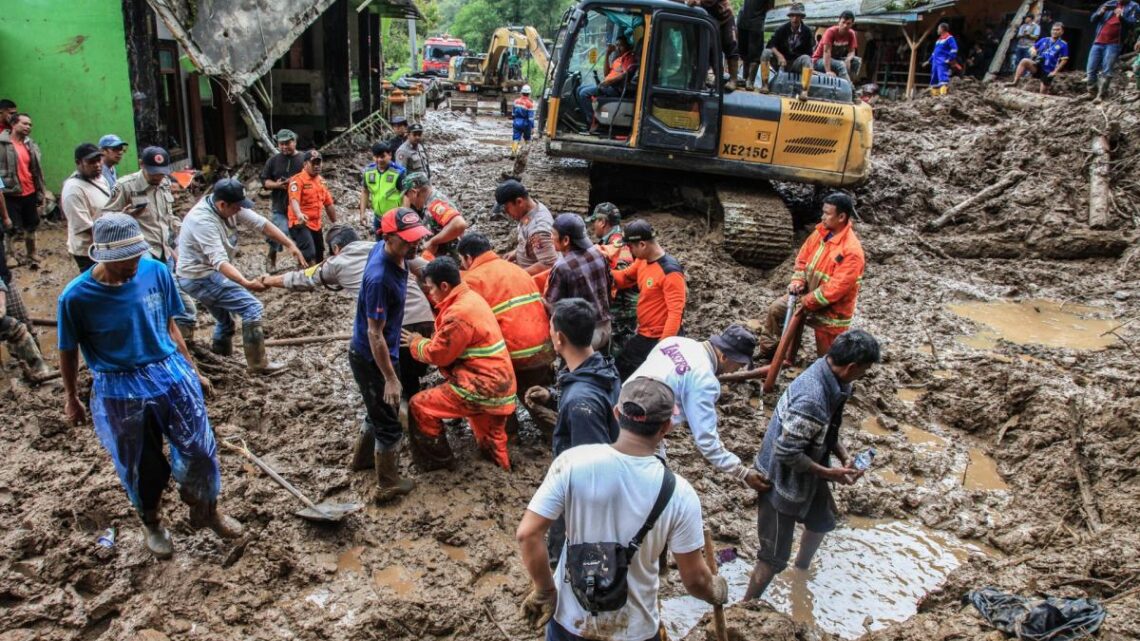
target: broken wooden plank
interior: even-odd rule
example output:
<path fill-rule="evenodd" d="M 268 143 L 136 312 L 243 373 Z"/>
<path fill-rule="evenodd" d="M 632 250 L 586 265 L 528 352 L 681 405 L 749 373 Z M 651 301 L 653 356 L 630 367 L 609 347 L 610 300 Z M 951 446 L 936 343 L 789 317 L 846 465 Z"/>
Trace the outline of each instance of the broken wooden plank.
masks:
<path fill-rule="evenodd" d="M 1095 533 L 1102 529 L 1103 525 L 1092 489 L 1092 482 L 1087 470 L 1085 458 L 1083 453 L 1084 435 L 1084 414 L 1081 401 L 1075 400 L 1070 405 L 1071 420 L 1070 429 L 1070 439 L 1072 451 L 1072 462 L 1084 513 L 1089 530 Z"/>
<path fill-rule="evenodd" d="M 930 222 L 926 227 L 927 231 L 934 231 L 940 229 L 954 220 L 957 215 L 970 208 L 984 203 L 1004 193 L 1007 189 L 1023 180 L 1026 176 L 1025 172 L 1015 169 L 1010 171 L 997 182 L 993 184 L 948 210 L 938 218 Z"/>
<path fill-rule="evenodd" d="M 1089 202 L 1088 223 L 1091 228 L 1103 228 L 1108 227 L 1111 221 L 1110 203 L 1111 197 L 1110 172 L 1110 143 L 1107 135 L 1102 134 L 1093 136 L 1091 147 L 1092 156 L 1090 161 L 1089 176 Z"/>

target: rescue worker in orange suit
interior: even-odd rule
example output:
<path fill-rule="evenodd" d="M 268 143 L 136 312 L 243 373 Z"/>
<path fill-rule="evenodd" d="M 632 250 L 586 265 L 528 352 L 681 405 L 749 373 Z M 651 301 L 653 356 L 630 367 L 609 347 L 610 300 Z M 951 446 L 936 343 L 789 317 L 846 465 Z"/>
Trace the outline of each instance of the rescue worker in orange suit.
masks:
<path fill-rule="evenodd" d="M 814 329 L 818 356 L 824 356 L 836 338 L 850 327 L 865 266 L 864 252 L 853 228 L 853 220 L 856 215 L 853 200 L 845 194 L 833 193 L 823 200 L 821 221 L 800 248 L 787 292 L 796 296 L 801 306 L 797 312 L 806 314 L 805 323 Z M 760 347 L 762 360 L 768 361 L 774 356 L 782 331 L 789 300 L 786 294 L 770 305 Z"/>
<path fill-rule="evenodd" d="M 464 271 L 462 277 L 464 283 L 483 298 L 490 306 L 504 338 L 514 371 L 518 390 L 523 392 L 533 386 L 548 386 L 554 383 L 553 363 L 555 355 L 549 332 L 549 318 L 537 286 L 531 276 L 524 269 L 496 255 L 488 238 L 482 234 L 474 232 L 465 235 L 459 242 L 458 249 Z M 507 430 L 509 436 L 517 435 L 518 425 L 517 417 L 512 414 L 508 419 Z"/>
<path fill-rule="evenodd" d="M 661 340 L 681 333 L 684 309 L 687 297 L 687 288 L 683 269 L 678 261 L 670 255 L 657 243 L 652 226 L 645 220 L 635 220 L 624 227 L 624 241 L 635 260 L 628 268 L 611 271 L 617 289 L 622 290 L 636 286 L 639 291 L 637 306 L 637 331 L 625 344 L 615 363 L 623 382 L 646 360 L 655 345 Z"/>
<path fill-rule="evenodd" d="M 592 98 L 599 96 L 618 97 L 624 93 L 631 97 L 634 93 L 633 88 L 624 86 L 637 68 L 637 62 L 628 37 L 620 34 L 613 44 L 607 45 L 603 80 L 593 85 L 583 85 L 578 90 L 578 103 L 584 117 L 592 132 L 596 130 Z"/>
<path fill-rule="evenodd" d="M 504 469 L 510 469 L 505 425 L 516 406 L 516 381 L 507 346 L 493 312 L 485 300 L 461 280 L 459 266 L 449 256 L 433 259 L 424 269 L 422 275 L 425 292 L 438 309 L 432 339 L 404 330 L 401 341 L 415 360 L 437 366 L 446 382 L 416 394 L 410 400 L 409 430 L 413 456 L 425 471 L 454 466 L 454 459 L 443 424 L 444 419 L 468 418 L 477 444 L 492 460 Z"/>

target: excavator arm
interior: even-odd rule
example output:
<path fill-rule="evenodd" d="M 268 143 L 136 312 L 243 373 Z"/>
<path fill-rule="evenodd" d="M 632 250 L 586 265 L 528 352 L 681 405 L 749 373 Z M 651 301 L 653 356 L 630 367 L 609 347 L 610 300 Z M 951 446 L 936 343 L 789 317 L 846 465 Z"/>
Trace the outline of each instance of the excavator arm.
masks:
<path fill-rule="evenodd" d="M 528 49 L 534 62 L 545 74 L 549 65 L 549 53 L 546 46 L 536 28 L 527 25 L 524 30 L 528 42 Z"/>

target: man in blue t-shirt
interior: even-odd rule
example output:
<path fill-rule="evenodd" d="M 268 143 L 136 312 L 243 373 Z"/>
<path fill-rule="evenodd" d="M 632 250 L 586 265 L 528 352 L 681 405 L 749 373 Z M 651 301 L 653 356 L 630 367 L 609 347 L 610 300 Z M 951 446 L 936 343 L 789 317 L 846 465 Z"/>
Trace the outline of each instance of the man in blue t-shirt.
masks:
<path fill-rule="evenodd" d="M 203 390 L 211 390 L 209 381 L 197 373 L 174 319 L 184 310 L 168 266 L 147 256 L 150 249 L 135 218 L 123 213 L 104 213 L 93 225 L 93 242 L 87 254 L 96 264 L 66 286 L 58 301 L 59 354 L 65 393 L 65 414 L 76 425 L 86 422 L 86 411 L 77 393 L 78 353 L 82 353 L 92 376 L 91 411 L 96 433 L 110 455 L 129 498 L 141 517 L 146 531 L 146 546 L 158 558 L 169 558 L 173 551 L 170 535 L 159 520 L 161 497 L 171 474 L 179 484 L 181 499 L 190 506 L 190 525 L 195 528 L 208 527 L 224 539 L 241 536 L 241 524 L 217 510 L 220 476 L 214 437 L 205 408 Z M 172 451 L 169 463 L 163 453 L 164 437 Z"/>
<path fill-rule="evenodd" d="M 1040 93 L 1049 94 L 1049 88 L 1053 80 L 1065 67 L 1069 58 L 1069 48 L 1067 43 L 1062 39 L 1064 28 L 1063 24 L 1059 21 L 1052 24 L 1050 37 L 1039 39 L 1032 48 L 1030 57 L 1022 60 L 1017 66 L 1011 86 L 1016 86 L 1020 78 L 1025 75 L 1030 75 L 1040 80 Z"/>
<path fill-rule="evenodd" d="M 378 488 L 377 501 L 384 502 L 409 493 L 414 487 L 413 481 L 399 477 L 398 452 L 403 433 L 399 417 L 402 387 L 397 371 L 408 274 L 405 260 L 419 251 L 420 241 L 431 233 L 422 223 L 418 214 L 410 208 L 398 208 L 384 214 L 380 222 L 381 241 L 370 252 L 363 273 L 349 353 L 349 363 L 365 404 L 366 417 L 354 449 L 352 467 L 359 470 L 368 466 L 360 462 L 371 454 L 375 468 Z"/>

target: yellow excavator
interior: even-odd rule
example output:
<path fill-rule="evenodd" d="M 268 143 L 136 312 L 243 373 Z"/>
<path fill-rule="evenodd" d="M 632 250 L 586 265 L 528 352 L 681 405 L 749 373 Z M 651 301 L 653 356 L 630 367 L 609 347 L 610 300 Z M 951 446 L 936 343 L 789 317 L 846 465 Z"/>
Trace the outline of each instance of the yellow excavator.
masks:
<path fill-rule="evenodd" d="M 453 57 L 450 64 L 449 79 L 451 85 L 450 106 L 452 110 L 461 111 L 469 109 L 478 110 L 478 101 L 497 101 L 503 115 L 509 115 L 509 107 L 526 81 L 523 71 L 524 56 L 528 57 L 544 74 L 549 66 L 549 53 L 537 30 L 530 26 L 521 27 L 509 26 L 499 28 L 494 31 L 486 54 L 470 54 L 460 57 Z"/>
<path fill-rule="evenodd" d="M 768 94 L 725 90 L 718 24 L 703 9 L 668 0 L 585 0 L 565 13 L 556 41 L 539 106 L 548 155 L 590 160 L 589 183 L 566 193 L 587 193 L 590 202 L 575 203 L 568 211 L 582 210 L 603 200 L 639 199 L 651 206 L 666 207 L 679 202 L 712 218 L 723 215 L 724 248 L 740 263 L 767 268 L 781 264 L 794 249 L 792 214 L 770 184 L 771 180 L 839 187 L 851 186 L 867 177 L 872 140 L 871 106 L 856 100 L 850 82 L 805 70 L 804 74 L 775 73 Z M 630 47 L 634 68 L 619 82 L 605 80 L 607 55 L 620 38 Z"/>

